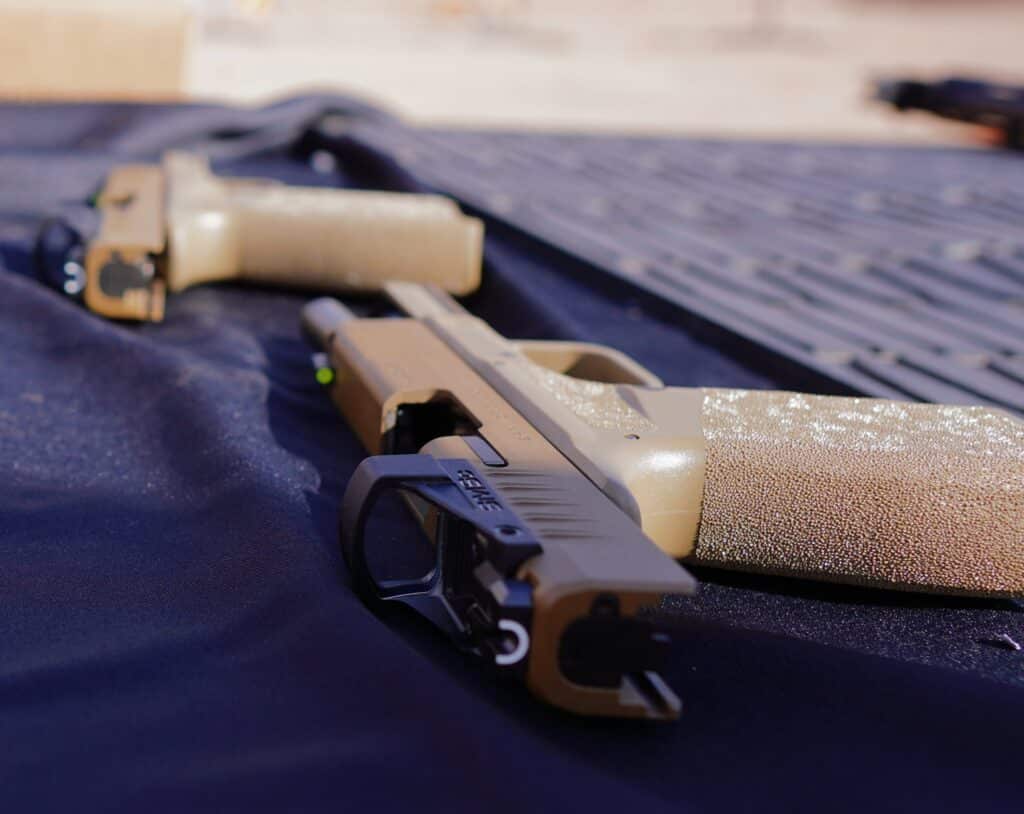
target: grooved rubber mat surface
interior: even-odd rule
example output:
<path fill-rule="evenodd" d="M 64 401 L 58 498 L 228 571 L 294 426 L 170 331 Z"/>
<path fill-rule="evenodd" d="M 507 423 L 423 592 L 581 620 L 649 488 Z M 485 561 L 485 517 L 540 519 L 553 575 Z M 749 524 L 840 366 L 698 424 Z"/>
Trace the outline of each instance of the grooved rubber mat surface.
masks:
<path fill-rule="evenodd" d="M 621 278 L 817 374 L 862 394 L 950 403 L 993 404 L 1024 415 L 1024 158 L 1005 152 L 932 147 L 839 146 L 693 139 L 415 130 L 374 123 L 355 130 L 392 154 L 423 181 L 592 265 L 598 271 Z"/>

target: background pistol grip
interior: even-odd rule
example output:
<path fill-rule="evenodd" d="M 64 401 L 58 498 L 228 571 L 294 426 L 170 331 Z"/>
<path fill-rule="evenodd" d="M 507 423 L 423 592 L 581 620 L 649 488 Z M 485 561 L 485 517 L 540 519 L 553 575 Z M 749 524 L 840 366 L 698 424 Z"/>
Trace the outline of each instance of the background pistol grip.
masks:
<path fill-rule="evenodd" d="M 173 292 L 201 282 L 232 279 L 333 291 L 378 290 L 387 279 L 436 285 L 454 294 L 466 294 L 478 287 L 481 271 L 483 228 L 481 221 L 464 216 L 451 201 L 437 196 L 289 187 L 282 185 L 221 182 L 215 179 L 202 187 L 201 194 L 171 195 L 169 210 L 167 284 Z"/>
<path fill-rule="evenodd" d="M 790 393 L 706 389 L 702 417 L 707 453 L 702 519 L 692 560 L 710 565 L 890 587 L 983 595 L 1024 595 L 1024 424 L 1003 412 L 986 408 L 913 404 L 863 398 L 837 398 Z"/>

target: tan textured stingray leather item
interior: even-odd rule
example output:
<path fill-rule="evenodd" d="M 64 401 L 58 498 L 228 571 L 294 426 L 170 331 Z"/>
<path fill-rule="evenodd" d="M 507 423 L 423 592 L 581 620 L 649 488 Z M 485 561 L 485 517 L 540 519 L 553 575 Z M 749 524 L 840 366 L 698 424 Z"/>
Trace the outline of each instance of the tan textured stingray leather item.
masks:
<path fill-rule="evenodd" d="M 902 403 L 876 399 L 705 389 L 702 416 L 707 459 L 701 522 L 692 560 L 719 566 L 914 590 L 983 595 L 1024 595 L 1024 424 L 1003 412 L 986 408 Z"/>

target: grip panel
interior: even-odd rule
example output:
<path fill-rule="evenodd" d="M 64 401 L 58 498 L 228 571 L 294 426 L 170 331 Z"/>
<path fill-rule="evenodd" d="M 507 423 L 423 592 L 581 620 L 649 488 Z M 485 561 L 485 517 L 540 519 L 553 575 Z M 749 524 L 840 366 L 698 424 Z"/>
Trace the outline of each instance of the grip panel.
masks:
<path fill-rule="evenodd" d="M 702 421 L 708 450 L 702 516 L 693 561 L 709 565 L 909 590 L 986 595 L 1024 595 L 1024 424 L 1004 412 L 985 408 L 902 403 L 875 399 L 813 396 L 794 393 L 705 389 Z"/>
<path fill-rule="evenodd" d="M 269 183 L 217 179 L 200 158 L 170 153 L 164 161 L 169 183 L 168 222 L 168 260 L 165 274 L 169 289 L 176 292 L 197 283 L 233 279 L 330 291 L 379 290 L 388 279 L 435 284 L 454 294 L 467 294 L 479 285 L 482 255 L 483 227 L 479 220 L 464 216 L 452 201 L 441 196 L 298 187 Z"/>

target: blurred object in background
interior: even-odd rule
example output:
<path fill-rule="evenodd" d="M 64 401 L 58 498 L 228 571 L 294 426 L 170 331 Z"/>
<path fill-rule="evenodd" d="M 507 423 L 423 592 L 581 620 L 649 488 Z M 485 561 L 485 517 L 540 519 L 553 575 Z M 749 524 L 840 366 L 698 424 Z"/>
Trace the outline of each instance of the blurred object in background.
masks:
<path fill-rule="evenodd" d="M 879 81 L 876 86 L 876 95 L 879 100 L 890 104 L 899 111 L 923 111 L 945 118 L 980 126 L 980 140 L 1018 150 L 1024 150 L 1024 87 L 999 84 L 979 79 L 950 78 L 930 83 L 912 79 L 892 79 Z"/>
<path fill-rule="evenodd" d="M 190 6 L 186 0 L 12 0 L 0 0 L 0 98 L 61 98 L 174 99 L 182 96 L 189 37 Z"/>

